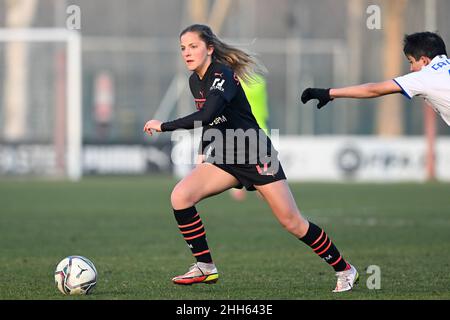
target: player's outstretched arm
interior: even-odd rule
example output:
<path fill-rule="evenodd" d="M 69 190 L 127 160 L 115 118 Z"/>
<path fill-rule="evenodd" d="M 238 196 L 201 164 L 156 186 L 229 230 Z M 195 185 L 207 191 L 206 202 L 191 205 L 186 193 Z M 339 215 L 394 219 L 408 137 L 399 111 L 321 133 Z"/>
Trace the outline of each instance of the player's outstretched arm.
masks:
<path fill-rule="evenodd" d="M 152 120 L 147 121 L 143 129 L 144 132 L 151 136 L 153 134 L 153 130 L 155 130 L 157 132 L 161 132 L 161 126 L 162 122 L 161 121 L 152 119 Z"/>
<path fill-rule="evenodd" d="M 398 84 L 393 80 L 386 81 L 375 83 L 368 83 L 355 86 L 346 87 L 342 88 L 330 89 L 330 96 L 333 98 L 372 98 L 394 93 L 397 93 L 402 91 Z"/>
<path fill-rule="evenodd" d="M 305 103 L 312 99 L 317 99 L 319 102 L 316 107 L 320 109 L 327 104 L 327 103 L 335 98 L 372 98 L 394 93 L 402 92 L 402 90 L 396 82 L 391 80 L 375 83 L 369 83 L 353 86 L 341 88 L 319 89 L 321 88 L 308 88 L 303 91 L 301 98 L 302 102 Z"/>

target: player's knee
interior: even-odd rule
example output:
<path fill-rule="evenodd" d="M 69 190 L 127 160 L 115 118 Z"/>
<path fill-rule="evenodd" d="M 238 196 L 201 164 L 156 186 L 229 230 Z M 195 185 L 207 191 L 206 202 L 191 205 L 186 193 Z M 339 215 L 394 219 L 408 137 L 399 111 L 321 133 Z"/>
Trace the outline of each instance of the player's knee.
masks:
<path fill-rule="evenodd" d="M 192 194 L 187 188 L 183 188 L 182 186 L 177 185 L 173 190 L 171 194 L 171 203 L 173 208 L 178 209 L 182 209 L 187 208 L 194 205 L 195 204 L 195 200 Z"/>
<path fill-rule="evenodd" d="M 281 220 L 280 221 L 280 222 L 284 229 L 291 233 L 295 233 L 299 226 L 300 225 L 298 219 L 296 219 L 291 217 L 289 218 L 285 218 Z"/>
<path fill-rule="evenodd" d="M 175 187 L 172 192 L 171 195 L 171 203 L 173 208 L 179 209 L 183 209 L 185 203 L 187 198 L 186 192 L 181 188 Z"/>
<path fill-rule="evenodd" d="M 280 221 L 282 227 L 292 234 L 296 235 L 296 236 L 302 233 L 304 228 L 305 223 L 304 220 L 297 211 L 293 210 L 294 211 L 287 212 Z"/>

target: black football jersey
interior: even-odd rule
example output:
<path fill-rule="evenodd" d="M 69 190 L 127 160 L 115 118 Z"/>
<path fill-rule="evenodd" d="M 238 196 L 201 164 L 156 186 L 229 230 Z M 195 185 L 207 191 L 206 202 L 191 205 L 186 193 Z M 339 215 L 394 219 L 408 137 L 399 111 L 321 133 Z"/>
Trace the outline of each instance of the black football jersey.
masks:
<path fill-rule="evenodd" d="M 266 153 L 269 157 L 274 151 L 270 140 L 257 123 L 238 77 L 231 68 L 217 62 L 213 61 L 209 66 L 202 79 L 194 72 L 189 79 L 189 83 L 197 111 L 185 117 L 176 120 L 163 123 L 161 127 L 162 131 L 170 131 L 178 129 L 193 129 L 195 124 L 203 127 L 201 148 L 200 152 L 213 158 L 217 163 L 243 163 L 248 164 L 259 163 Z"/>

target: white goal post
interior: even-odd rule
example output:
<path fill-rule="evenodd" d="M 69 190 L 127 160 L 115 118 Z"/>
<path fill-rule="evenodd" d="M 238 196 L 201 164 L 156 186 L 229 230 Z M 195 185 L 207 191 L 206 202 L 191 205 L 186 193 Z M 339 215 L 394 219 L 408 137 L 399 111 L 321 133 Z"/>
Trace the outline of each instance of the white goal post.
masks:
<path fill-rule="evenodd" d="M 59 28 L 52 28 L 8 29 L 0 28 L 0 43 L 17 42 L 62 42 L 66 44 L 67 59 L 66 60 L 66 106 L 67 110 L 66 115 L 66 135 L 67 139 L 65 142 L 66 151 L 65 156 L 65 173 L 70 180 L 76 181 L 80 179 L 82 175 L 82 113 L 81 96 L 82 92 L 81 37 L 78 31 Z"/>

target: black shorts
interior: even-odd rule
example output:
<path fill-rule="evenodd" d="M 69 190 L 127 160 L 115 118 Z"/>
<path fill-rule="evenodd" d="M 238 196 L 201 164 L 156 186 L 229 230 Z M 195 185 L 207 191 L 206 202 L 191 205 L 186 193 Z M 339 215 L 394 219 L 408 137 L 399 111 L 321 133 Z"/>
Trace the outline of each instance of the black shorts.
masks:
<path fill-rule="evenodd" d="M 278 162 L 277 168 L 272 168 L 267 163 L 266 165 L 262 164 L 258 165 L 252 164 L 221 164 L 211 163 L 214 165 L 225 171 L 235 177 L 239 181 L 239 185 L 235 187 L 241 189 L 244 187 L 249 191 L 254 191 L 256 190 L 255 186 L 263 185 L 271 183 L 280 180 L 285 180 L 286 178 L 285 174 L 281 165 L 282 164 Z"/>

